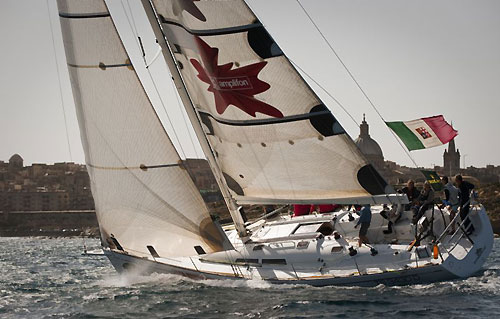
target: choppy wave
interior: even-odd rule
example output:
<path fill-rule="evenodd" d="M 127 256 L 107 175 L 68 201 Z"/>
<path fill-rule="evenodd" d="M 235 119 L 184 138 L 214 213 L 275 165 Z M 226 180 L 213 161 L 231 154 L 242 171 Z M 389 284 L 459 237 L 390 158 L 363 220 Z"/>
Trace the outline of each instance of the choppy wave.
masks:
<path fill-rule="evenodd" d="M 441 317 L 468 318 L 495 317 L 500 315 L 500 241 L 496 239 L 494 249 L 482 272 L 467 279 L 430 284 L 395 287 L 380 285 L 370 288 L 348 287 L 314 287 L 294 285 L 276 285 L 258 280 L 208 280 L 198 281 L 174 275 L 156 274 L 145 276 L 129 274 L 125 276 L 117 274 L 105 257 L 81 257 L 82 239 L 15 238 L 0 238 L 2 252 L 0 256 L 0 318 L 146 318 L 165 317 L 186 318 L 217 318 L 226 317 L 259 318 L 371 318 L 383 316 L 412 317 Z M 97 248 L 98 241 L 86 242 L 88 249 Z"/>

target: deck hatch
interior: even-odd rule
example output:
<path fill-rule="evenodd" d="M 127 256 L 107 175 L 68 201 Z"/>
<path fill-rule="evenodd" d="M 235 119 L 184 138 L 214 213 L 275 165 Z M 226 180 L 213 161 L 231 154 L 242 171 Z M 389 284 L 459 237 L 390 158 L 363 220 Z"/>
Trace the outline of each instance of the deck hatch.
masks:
<path fill-rule="evenodd" d="M 427 258 L 431 257 L 430 256 L 429 252 L 426 247 L 421 247 L 423 248 L 417 248 L 416 251 L 419 259 Z"/>
<path fill-rule="evenodd" d="M 198 254 L 198 255 L 202 255 L 206 254 L 206 253 L 202 247 L 200 246 L 194 246 L 194 248 Z"/>
<path fill-rule="evenodd" d="M 263 250 L 264 245 L 257 245 L 253 247 L 253 251 L 259 251 Z"/>
<path fill-rule="evenodd" d="M 317 232 L 318 228 L 324 223 L 322 222 L 315 222 L 313 223 L 308 223 L 300 224 L 293 230 L 292 234 L 296 234 L 309 233 Z"/>
<path fill-rule="evenodd" d="M 286 265 L 286 259 L 262 259 L 262 264 L 266 264 L 281 265 Z"/>

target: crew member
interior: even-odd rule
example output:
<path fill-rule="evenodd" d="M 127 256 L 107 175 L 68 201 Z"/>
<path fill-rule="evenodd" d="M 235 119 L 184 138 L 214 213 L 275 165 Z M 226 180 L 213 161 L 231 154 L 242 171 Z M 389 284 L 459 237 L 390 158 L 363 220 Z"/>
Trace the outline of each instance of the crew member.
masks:
<path fill-rule="evenodd" d="M 409 179 L 407 183 L 407 184 L 408 185 L 399 191 L 407 195 L 409 202 L 410 203 L 405 205 L 405 211 L 408 211 L 412 209 L 416 204 L 420 195 L 420 191 L 415 187 L 413 179 Z"/>
<path fill-rule="evenodd" d="M 449 180 L 447 176 L 442 176 L 441 181 L 444 186 L 445 201 L 443 199 L 443 204 L 447 207 L 450 213 L 450 223 L 455 217 L 458 209 L 459 203 L 459 191 Z M 451 232 L 454 233 L 455 231 L 455 222 L 451 226 Z"/>
<path fill-rule="evenodd" d="M 418 202 L 420 206 L 418 210 L 414 210 L 413 223 L 416 224 L 421 217 L 425 214 L 425 211 L 432 207 L 434 199 L 434 192 L 428 180 L 424 184 L 424 188 L 421 193 L 418 199 Z M 416 214 L 414 213 L 417 212 Z"/>
<path fill-rule="evenodd" d="M 367 236 L 367 232 L 370 225 L 372 216 L 370 203 L 361 208 L 360 215 L 357 224 L 353 227 L 356 228 L 360 225 L 361 225 L 359 232 L 359 239 L 358 243 L 359 247 L 361 247 L 363 243 L 368 244 L 369 244 L 369 242 Z"/>
<path fill-rule="evenodd" d="M 455 176 L 455 182 L 459 191 L 459 196 L 460 216 L 463 222 L 467 216 L 469 212 L 470 206 L 470 192 L 474 189 L 474 185 L 468 182 L 463 180 L 463 178 L 460 174 Z M 474 228 L 470 223 L 468 218 L 464 223 L 464 227 L 468 235 L 473 232 Z"/>

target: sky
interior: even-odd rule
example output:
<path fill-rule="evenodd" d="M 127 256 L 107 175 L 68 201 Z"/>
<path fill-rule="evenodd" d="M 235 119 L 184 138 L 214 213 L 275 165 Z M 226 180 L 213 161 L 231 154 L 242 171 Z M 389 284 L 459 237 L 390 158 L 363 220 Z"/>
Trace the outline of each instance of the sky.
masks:
<path fill-rule="evenodd" d="M 482 167 L 488 164 L 500 165 L 500 151 L 498 140 L 500 134 L 500 0 L 433 0 L 411 1 L 389 0 L 368 1 L 354 0 L 299 0 L 386 121 L 409 120 L 441 114 L 460 132 L 455 141 L 462 155 L 461 165 Z M 80 139 L 55 0 L 2 0 L 0 6 L 0 152 L 0 160 L 6 161 L 16 152 L 25 159 L 25 164 L 71 161 L 81 163 L 85 161 Z M 353 139 L 359 135 L 358 125 L 365 112 L 372 137 L 380 144 L 386 159 L 408 166 L 414 165 L 380 118 L 357 87 L 295 0 L 247 0 L 250 6 L 288 57 L 304 71 L 303 76 L 331 110 Z M 183 120 L 183 109 L 179 105 L 162 57 L 152 60 L 158 49 L 139 0 L 120 1 L 109 0 L 108 5 L 129 54 L 159 115 L 172 138 L 180 153 L 188 157 L 201 157 L 201 152 L 191 141 L 192 131 Z M 164 104 L 174 111 L 167 116 L 149 76 L 140 66 L 144 64 L 129 23 L 132 17 L 146 50 L 146 60 L 153 63 L 150 69 Z M 442 165 L 442 155 L 446 146 L 410 153 L 419 166 Z M 340 102 L 350 114 L 345 113 L 314 81 L 318 83 Z M 351 115 L 358 123 L 352 122 Z"/>

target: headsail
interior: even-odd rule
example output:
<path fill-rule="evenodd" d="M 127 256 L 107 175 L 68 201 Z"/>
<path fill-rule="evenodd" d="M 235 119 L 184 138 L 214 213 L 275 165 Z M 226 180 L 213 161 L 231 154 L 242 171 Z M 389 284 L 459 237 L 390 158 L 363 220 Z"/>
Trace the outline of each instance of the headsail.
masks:
<path fill-rule="evenodd" d="M 229 187 L 238 203 L 359 202 L 375 202 L 392 201 L 386 194 L 390 189 L 385 181 L 365 159 L 337 120 L 302 78 L 243 0 L 210 0 L 204 1 L 152 0 L 161 28 L 172 49 L 189 96 L 201 119 L 205 132 Z"/>
<path fill-rule="evenodd" d="M 116 246 L 121 246 L 127 251 L 136 255 L 149 255 L 151 251 L 147 246 L 151 246 L 160 257 L 193 255 L 200 251 L 199 246 L 207 253 L 226 249 L 231 246 L 222 230 L 213 223 L 201 196 L 184 168 L 176 151 L 164 130 L 140 82 L 120 39 L 108 10 L 103 0 L 58 0 L 59 11 L 66 54 L 83 144 L 102 237 Z"/>

